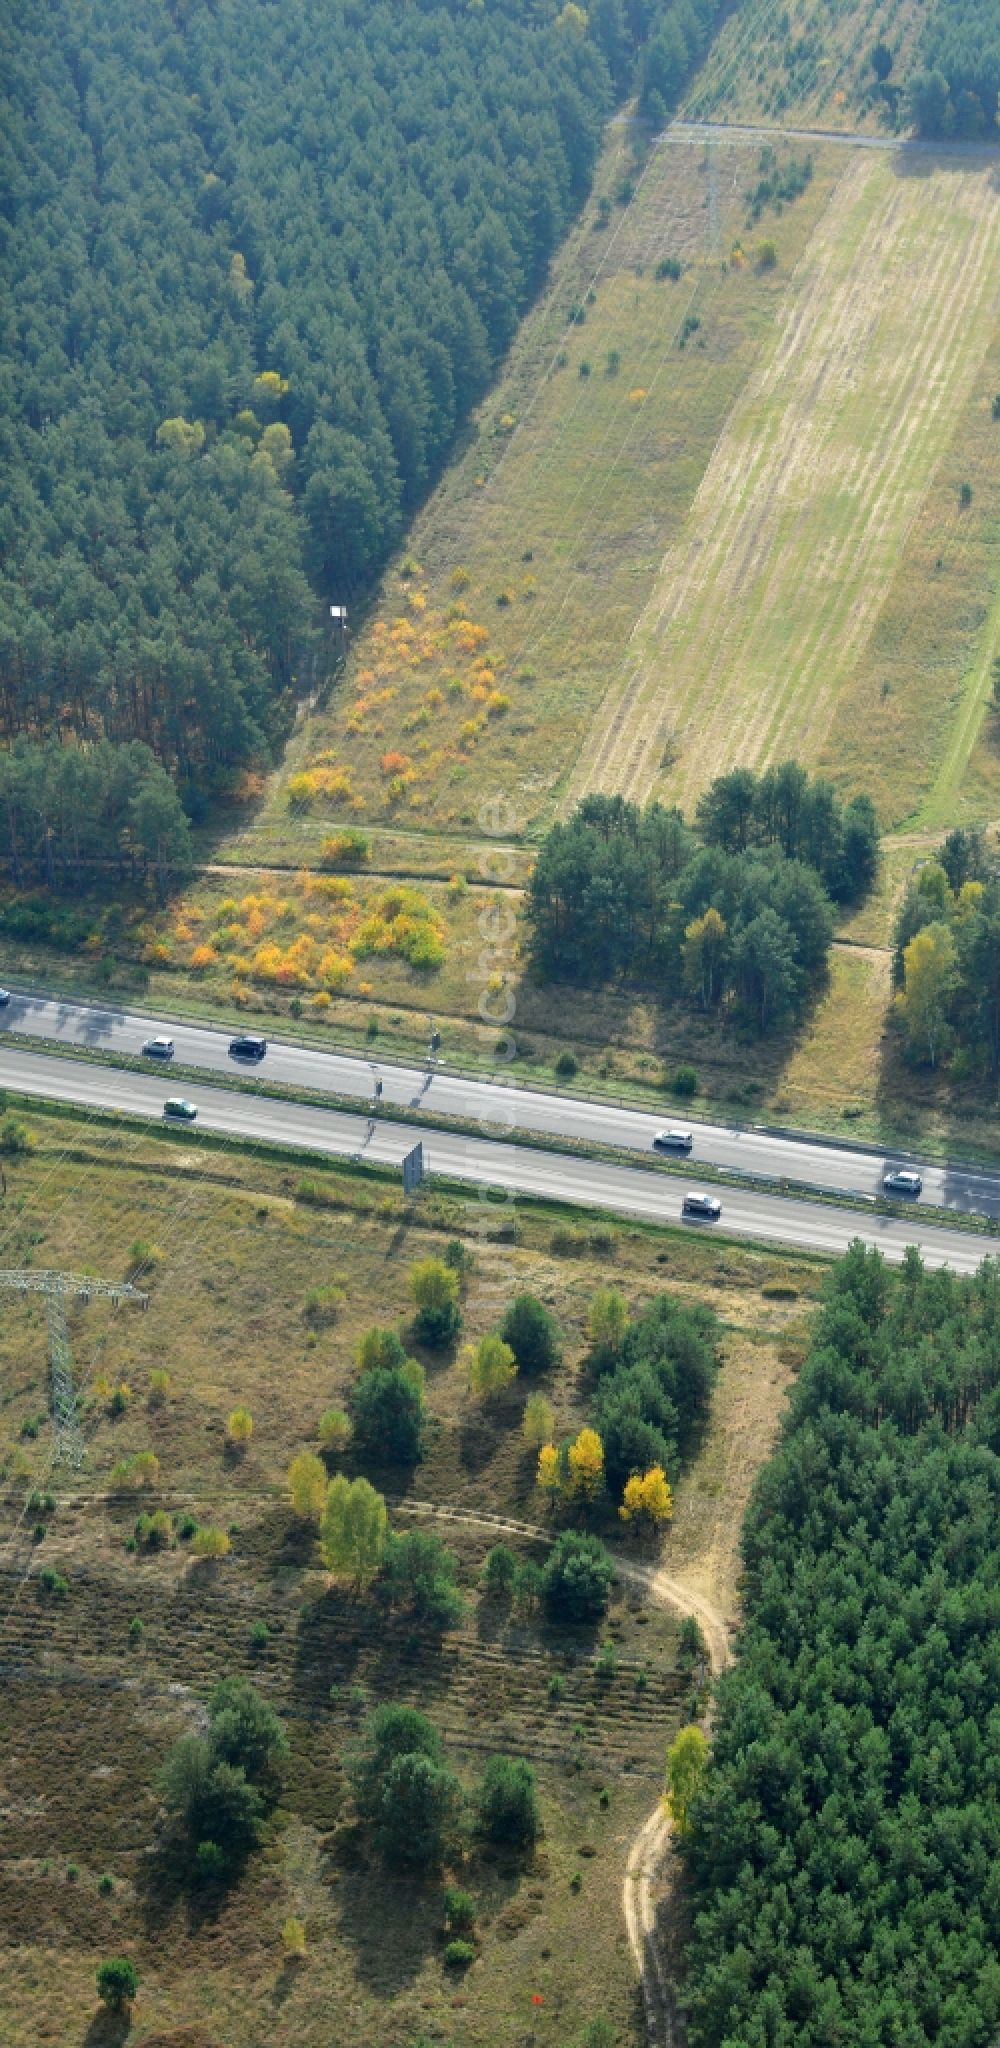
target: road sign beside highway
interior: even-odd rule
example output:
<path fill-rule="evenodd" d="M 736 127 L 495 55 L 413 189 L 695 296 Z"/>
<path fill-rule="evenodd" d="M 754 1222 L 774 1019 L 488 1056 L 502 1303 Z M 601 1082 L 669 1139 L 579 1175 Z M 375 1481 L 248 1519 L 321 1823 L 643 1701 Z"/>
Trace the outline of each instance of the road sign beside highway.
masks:
<path fill-rule="evenodd" d="M 416 1191 L 422 1180 L 424 1172 L 422 1142 L 418 1142 L 409 1153 L 405 1155 L 402 1161 L 403 1192 L 408 1194 Z"/>

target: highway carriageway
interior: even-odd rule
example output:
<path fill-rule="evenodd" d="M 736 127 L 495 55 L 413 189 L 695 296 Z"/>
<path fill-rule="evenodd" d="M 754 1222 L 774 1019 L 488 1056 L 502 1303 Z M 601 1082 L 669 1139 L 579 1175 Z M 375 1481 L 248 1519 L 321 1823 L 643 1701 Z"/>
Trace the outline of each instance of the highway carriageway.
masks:
<path fill-rule="evenodd" d="M 253 1145 L 267 1144 L 396 1167 L 419 1139 L 427 1172 L 496 1198 L 530 1196 L 679 1226 L 684 1187 L 698 1185 L 696 1170 L 680 1180 L 630 1164 L 614 1164 L 534 1149 L 530 1145 L 437 1130 L 206 1085 L 195 1089 L 198 1123 L 178 1127 L 190 1141 L 201 1130 Z M 889 1259 L 899 1261 L 908 1245 L 917 1244 L 927 1264 L 972 1272 L 990 1251 L 990 1240 L 961 1228 L 923 1220 L 918 1204 L 906 1218 L 853 1211 L 828 1204 L 739 1188 L 716 1188 L 722 1202 L 721 1222 L 686 1222 L 685 1227 L 802 1252 L 839 1255 L 855 1237 L 880 1248 Z M 114 1111 L 160 1123 L 166 1096 L 191 1089 L 171 1089 L 169 1071 L 145 1074 L 4 1046 L 0 1038 L 0 1085 L 19 1094 L 63 1102 L 87 1112 Z"/>

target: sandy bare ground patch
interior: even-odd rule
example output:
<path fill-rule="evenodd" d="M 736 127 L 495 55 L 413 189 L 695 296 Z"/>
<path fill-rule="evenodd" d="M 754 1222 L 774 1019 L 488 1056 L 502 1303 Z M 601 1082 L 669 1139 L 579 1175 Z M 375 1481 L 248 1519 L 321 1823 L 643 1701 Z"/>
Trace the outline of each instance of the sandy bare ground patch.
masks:
<path fill-rule="evenodd" d="M 906 540 L 993 333 L 1000 305 L 1000 213 L 992 158 L 955 168 L 926 161 L 921 169 L 861 151 L 849 163 L 791 279 L 778 329 L 756 375 L 733 407 L 682 531 L 670 547 L 572 782 L 570 801 L 593 789 L 619 790 L 640 800 L 659 790 L 689 805 L 712 776 L 738 763 L 762 764 L 791 755 L 814 761 L 828 736 L 840 689 L 868 640 Z"/>

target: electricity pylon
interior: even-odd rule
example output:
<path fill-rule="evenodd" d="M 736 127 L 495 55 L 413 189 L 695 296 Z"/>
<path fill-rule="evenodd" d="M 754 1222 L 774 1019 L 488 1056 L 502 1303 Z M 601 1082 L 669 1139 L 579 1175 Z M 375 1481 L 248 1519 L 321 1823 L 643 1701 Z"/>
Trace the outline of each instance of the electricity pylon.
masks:
<path fill-rule="evenodd" d="M 0 1270 L 0 1289 L 45 1295 L 51 1376 L 51 1398 L 56 1460 L 78 1468 L 83 1462 L 85 1447 L 78 1416 L 75 1384 L 66 1317 L 66 1301 L 69 1296 L 87 1301 L 93 1296 L 108 1298 L 114 1303 L 128 1302 L 147 1308 L 149 1297 L 126 1282 L 113 1282 L 51 1270 L 25 1268 Z"/>

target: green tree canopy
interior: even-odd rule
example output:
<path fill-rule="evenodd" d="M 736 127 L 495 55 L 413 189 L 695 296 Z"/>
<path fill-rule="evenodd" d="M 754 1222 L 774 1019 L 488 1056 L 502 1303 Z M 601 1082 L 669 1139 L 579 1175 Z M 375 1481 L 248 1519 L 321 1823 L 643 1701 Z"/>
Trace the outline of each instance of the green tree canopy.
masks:
<path fill-rule="evenodd" d="M 349 1405 L 354 1444 L 359 1456 L 377 1464 L 411 1465 L 419 1461 L 423 1448 L 422 1431 L 424 1412 L 421 1379 L 409 1370 L 409 1362 L 405 1361 L 401 1367 L 375 1367 L 363 1373 L 350 1392 Z"/>
<path fill-rule="evenodd" d="M 464 1803 L 461 1785 L 453 1772 L 445 1765 L 436 1763 L 424 1754 L 405 1753 L 394 1758 L 381 1786 L 374 1826 L 374 1842 L 386 1860 L 396 1864 L 420 1867 L 439 1866 L 460 1830 Z"/>
<path fill-rule="evenodd" d="M 1000 1847 L 1000 1817 L 993 1797 L 1000 1733 L 989 1704 L 997 1655 L 996 1596 L 1000 1468 L 1000 1265 L 990 1259 L 970 1278 L 926 1270 L 913 1250 L 897 1273 L 859 1243 L 832 1271 L 773 1457 L 758 1478 L 743 1530 L 744 1591 L 738 1662 L 718 1682 L 711 1758 L 682 1840 L 690 1881 L 693 1937 L 684 1996 L 693 2048 L 770 2040 L 784 2048 L 819 2048 L 828 2042 L 986 2043 L 1000 2021 L 999 1926 L 993 1876 Z"/>
<path fill-rule="evenodd" d="M 655 802 L 644 810 L 620 797 L 587 796 L 570 819 L 553 825 L 542 844 L 528 891 L 526 913 L 535 967 L 544 979 L 597 984 L 625 980 L 656 991 L 666 1003 L 684 999 L 768 1030 L 787 1026 L 821 984 L 833 935 L 833 901 L 855 901 L 863 895 L 877 872 L 878 834 L 871 804 L 860 796 L 844 808 L 828 784 L 811 781 L 794 762 L 758 778 L 745 769 L 716 780 L 698 804 L 694 828 Z"/>
<path fill-rule="evenodd" d="M 251 1683 L 244 1679 L 232 1677 L 220 1682 L 213 1690 L 209 1703 L 212 1748 L 217 1757 L 244 1770 L 250 1781 L 256 1780 L 272 1761 L 279 1761 L 287 1757 L 288 1747 L 281 1721 L 272 1707 L 264 1701 Z"/>
<path fill-rule="evenodd" d="M 20 890 L 36 882 L 62 893 L 106 883 L 110 874 L 121 882 L 139 875 L 153 877 L 162 901 L 169 883 L 183 878 L 191 867 L 192 854 L 190 828 L 175 787 L 148 747 L 140 741 L 63 744 L 54 738 L 39 742 L 21 736 L 8 751 L 0 751 L 0 852 Z"/>
<path fill-rule="evenodd" d="M 97 1988 L 100 1999 L 112 2011 L 121 2013 L 136 1996 L 140 1980 L 138 1971 L 134 1963 L 128 1958 L 119 1956 L 107 1959 L 98 1966 L 96 1976 Z"/>
<path fill-rule="evenodd" d="M 387 1543 L 379 1589 L 380 1594 L 390 1607 L 406 1607 L 416 1618 L 442 1630 L 457 1626 L 464 1612 L 464 1603 L 457 1587 L 458 1559 L 434 1532 L 414 1528 L 403 1533 L 391 1532 Z"/>
<path fill-rule="evenodd" d="M 440 1737 L 428 1719 L 418 1710 L 389 1703 L 377 1709 L 366 1723 L 360 1744 L 345 1759 L 359 1818 L 372 1827 L 377 1847 L 390 1863 L 427 1867 L 439 1864 L 462 1827 L 463 1796 L 457 1780 L 445 1764 Z"/>
<path fill-rule="evenodd" d="M 526 1759 L 497 1755 L 488 1759 L 476 1796 L 478 1830 L 490 1840 L 526 1848 L 532 1845 L 540 1832 L 541 1822 L 534 1769 Z"/>
<path fill-rule="evenodd" d="M 402 14 L 392 0 L 255 7 L 251 17 L 222 6 L 138 11 L 123 0 L 56 0 L 44 13 L 25 13 L 7 53 L 0 177 L 5 197 L 0 299 L 19 313 L 0 338 L 0 397 L 6 485 L 0 531 L 0 740 L 43 731 L 147 743 L 188 793 L 229 787 L 240 763 L 265 758 L 287 729 L 292 691 L 330 660 L 320 625 L 328 603 L 373 585 L 408 515 L 440 473 L 458 428 L 483 390 L 588 188 L 613 90 L 628 91 L 640 45 L 662 14 L 684 21 L 689 70 L 718 10 L 713 0 L 654 0 L 626 11 L 606 0 L 572 32 L 527 0 L 458 7 L 432 0 Z"/>
<path fill-rule="evenodd" d="M 210 1740 L 192 1735 L 181 1739 L 167 1757 L 161 1774 L 160 1785 L 164 1802 L 187 1838 L 188 1852 L 193 1855 L 200 1842 L 212 1842 L 218 1847 L 226 1864 L 240 1860 L 255 1843 L 265 1804 L 259 1792 L 248 1781 L 244 1769 L 217 1759 Z"/>
<path fill-rule="evenodd" d="M 613 1495 L 620 1496 L 629 1477 L 658 1465 L 672 1476 L 690 1459 L 705 1425 L 718 1368 L 718 1324 L 711 1310 L 701 1304 L 683 1303 L 661 1292 L 627 1328 L 617 1352 L 597 1353 L 597 1364 L 604 1367 L 592 1402 L 591 1419 L 603 1442 L 607 1484 Z"/>
<path fill-rule="evenodd" d="M 566 1529 L 556 1540 L 543 1567 L 542 1591 L 549 1614 L 556 1621 L 580 1623 L 597 1620 L 606 1611 L 614 1575 L 613 1561 L 605 1546 L 597 1537 Z"/>
<path fill-rule="evenodd" d="M 529 1293 L 520 1293 L 511 1301 L 504 1315 L 499 1334 L 504 1343 L 512 1350 L 520 1372 L 528 1376 L 536 1376 L 555 1370 L 562 1361 L 558 1327 L 554 1319 L 538 1299 Z"/>

